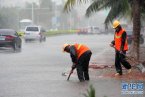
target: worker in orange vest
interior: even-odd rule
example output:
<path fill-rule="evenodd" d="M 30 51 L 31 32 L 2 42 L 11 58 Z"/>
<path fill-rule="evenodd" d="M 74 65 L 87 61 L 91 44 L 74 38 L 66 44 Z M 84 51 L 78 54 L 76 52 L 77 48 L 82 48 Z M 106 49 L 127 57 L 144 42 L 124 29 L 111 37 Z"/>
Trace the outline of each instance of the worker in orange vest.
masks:
<path fill-rule="evenodd" d="M 68 44 L 64 44 L 63 47 L 63 52 L 71 53 L 70 54 L 73 64 L 72 67 L 72 69 L 75 69 L 76 67 L 78 78 L 80 81 L 81 82 L 86 81 L 84 80 L 89 81 L 89 72 L 88 67 L 89 69 L 89 63 L 92 53 L 90 49 L 86 46 L 82 44 L 77 44 L 77 43 L 72 45 Z"/>
<path fill-rule="evenodd" d="M 121 63 L 127 70 L 128 68 L 128 73 L 132 72 L 131 71 L 131 65 L 127 62 L 125 58 L 126 54 L 126 52 L 128 49 L 127 35 L 126 31 L 122 28 L 119 21 L 117 20 L 116 19 L 113 23 L 113 27 L 115 30 L 114 39 L 111 43 L 110 46 L 115 48 L 116 55 L 115 56 L 115 65 L 117 73 L 116 72 L 115 76 L 120 75 L 122 75 L 122 70 Z"/>

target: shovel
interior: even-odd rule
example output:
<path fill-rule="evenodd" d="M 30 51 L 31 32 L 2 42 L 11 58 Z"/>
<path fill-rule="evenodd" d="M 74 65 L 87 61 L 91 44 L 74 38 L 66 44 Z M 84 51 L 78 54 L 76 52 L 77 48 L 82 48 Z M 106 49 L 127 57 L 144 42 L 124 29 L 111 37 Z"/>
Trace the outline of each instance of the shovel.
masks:
<path fill-rule="evenodd" d="M 143 64 L 134 60 L 131 58 L 125 55 L 124 56 L 131 61 L 136 64 L 135 67 L 137 68 L 142 72 L 140 73 L 144 73 L 145 72 L 145 68 Z"/>
<path fill-rule="evenodd" d="M 63 76 L 67 76 L 68 75 L 67 80 L 68 82 L 70 78 L 70 77 L 73 72 L 74 69 L 71 69 L 70 73 L 69 71 L 69 76 L 68 73 L 67 72 L 63 72 L 62 75 Z"/>
<path fill-rule="evenodd" d="M 70 77 L 73 72 L 74 69 L 72 68 L 67 79 L 68 82 L 70 78 Z"/>
<path fill-rule="evenodd" d="M 135 67 L 139 69 L 141 72 L 142 73 L 144 73 L 145 72 L 145 68 L 142 63 L 132 60 L 133 59 L 129 57 L 122 53 L 125 57 L 137 65 Z M 114 49 L 116 48 L 114 47 L 113 47 Z"/>

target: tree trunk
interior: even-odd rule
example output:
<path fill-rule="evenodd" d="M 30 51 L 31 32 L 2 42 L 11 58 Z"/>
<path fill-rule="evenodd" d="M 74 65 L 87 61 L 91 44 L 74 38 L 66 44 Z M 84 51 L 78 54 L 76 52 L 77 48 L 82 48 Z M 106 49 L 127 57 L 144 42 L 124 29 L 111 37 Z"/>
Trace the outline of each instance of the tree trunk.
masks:
<path fill-rule="evenodd" d="M 135 59 L 139 60 L 139 56 L 140 46 L 140 37 L 139 39 L 140 35 L 141 22 L 140 19 L 141 18 L 140 11 L 140 0 L 133 0 L 133 38 L 134 36 L 133 40 L 131 52 L 131 54 Z"/>

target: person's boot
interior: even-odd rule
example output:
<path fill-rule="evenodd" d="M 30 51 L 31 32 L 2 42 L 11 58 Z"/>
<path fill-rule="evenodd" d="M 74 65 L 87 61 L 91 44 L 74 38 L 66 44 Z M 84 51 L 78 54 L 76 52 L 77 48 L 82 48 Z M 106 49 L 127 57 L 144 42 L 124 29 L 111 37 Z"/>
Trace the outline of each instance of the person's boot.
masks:
<path fill-rule="evenodd" d="M 129 68 L 127 72 L 128 74 L 131 73 L 132 70 L 130 69 Z"/>
<path fill-rule="evenodd" d="M 119 76 L 123 74 L 122 73 L 116 73 L 115 76 Z"/>
<path fill-rule="evenodd" d="M 86 80 L 80 79 L 80 82 L 84 82 Z"/>
<path fill-rule="evenodd" d="M 86 73 L 84 75 L 86 81 L 89 81 L 89 75 L 90 74 Z"/>

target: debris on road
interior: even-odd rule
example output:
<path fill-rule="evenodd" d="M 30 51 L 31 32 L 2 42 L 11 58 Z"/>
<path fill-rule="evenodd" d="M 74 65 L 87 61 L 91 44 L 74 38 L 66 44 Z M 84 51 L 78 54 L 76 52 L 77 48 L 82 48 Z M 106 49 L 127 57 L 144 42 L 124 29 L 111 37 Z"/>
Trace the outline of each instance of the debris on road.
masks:
<path fill-rule="evenodd" d="M 109 65 L 99 64 L 94 63 L 96 64 L 92 63 L 94 64 L 89 65 L 89 68 L 98 69 L 113 68 L 113 65 Z"/>
<path fill-rule="evenodd" d="M 140 56 L 140 62 L 138 62 L 143 64 L 141 65 L 137 64 L 135 64 L 136 62 L 135 63 L 129 60 L 128 60 L 130 64 L 131 64 L 133 68 L 132 67 L 132 72 L 129 74 L 128 74 L 126 69 L 123 67 L 122 69 L 124 72 L 122 76 L 114 76 L 115 74 L 115 65 L 112 64 L 114 64 L 113 53 L 109 53 L 111 52 L 108 50 L 101 55 L 97 57 L 95 57 L 95 59 L 90 62 L 89 68 L 92 68 L 92 70 L 96 71 L 95 69 L 99 69 L 97 71 L 102 73 L 98 74 L 96 74 L 96 77 L 99 78 L 113 78 L 117 79 L 130 80 L 141 80 L 145 81 L 145 74 L 144 70 L 142 74 L 138 69 L 137 69 L 137 65 L 140 66 L 145 66 L 145 46 L 143 47 L 141 47 Z M 139 68 L 141 67 L 138 67 Z"/>

